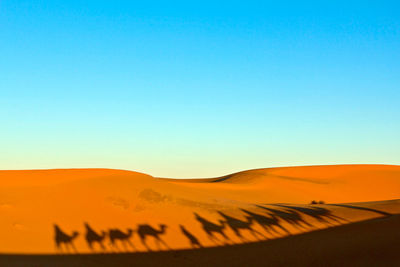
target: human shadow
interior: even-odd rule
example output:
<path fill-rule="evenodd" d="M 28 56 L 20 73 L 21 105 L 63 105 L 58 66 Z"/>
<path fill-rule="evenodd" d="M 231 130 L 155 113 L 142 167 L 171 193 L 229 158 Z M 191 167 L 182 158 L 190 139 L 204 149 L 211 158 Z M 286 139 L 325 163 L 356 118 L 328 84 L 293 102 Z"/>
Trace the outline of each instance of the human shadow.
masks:
<path fill-rule="evenodd" d="M 70 235 L 66 233 L 56 224 L 54 224 L 54 239 L 57 252 L 58 251 L 62 251 L 62 246 L 60 245 L 64 244 L 64 246 L 67 252 L 71 251 L 69 247 L 71 247 L 77 254 L 77 250 L 73 242 L 79 235 L 79 232 L 75 231 L 73 231 L 71 235 Z"/>
<path fill-rule="evenodd" d="M 229 237 L 224 233 L 224 229 L 226 228 L 226 222 L 222 220 L 218 220 L 219 224 L 215 224 L 215 223 L 209 221 L 195 212 L 194 213 L 195 217 L 197 221 L 201 224 L 203 229 L 206 233 L 209 239 L 216 244 L 217 244 L 222 241 L 221 240 L 213 234 L 218 234 L 224 238 L 224 244 L 226 244 L 230 241 L 231 241 Z"/>
<path fill-rule="evenodd" d="M 348 208 L 360 210 L 368 211 L 372 212 L 377 213 L 384 216 L 389 216 L 393 215 L 393 214 L 386 212 L 370 208 L 355 206 L 344 204 L 328 204 L 331 206 L 335 206 Z"/>
<path fill-rule="evenodd" d="M 170 248 L 167 244 L 160 236 L 166 233 L 167 225 L 163 224 L 159 224 L 159 229 L 155 229 L 155 228 L 148 224 L 139 224 L 138 227 L 137 232 L 141 240 L 142 244 L 146 247 L 148 251 L 151 251 L 151 249 L 148 245 L 146 241 L 148 236 L 149 237 L 153 237 L 157 246 L 160 251 L 161 249 L 161 244 L 163 244 L 167 249 L 171 249 Z"/>
<path fill-rule="evenodd" d="M 110 242 L 111 247 L 116 249 L 117 251 L 121 251 L 117 243 L 117 241 L 122 244 L 126 252 L 127 250 L 128 252 L 128 245 L 135 250 L 136 250 L 135 246 L 133 244 L 130 239 L 132 236 L 134 231 L 132 229 L 128 228 L 126 232 L 120 231 L 122 230 L 115 228 L 111 228 L 113 229 L 109 229 L 108 234 Z"/>
<path fill-rule="evenodd" d="M 88 245 L 91 250 L 94 251 L 94 244 L 96 243 L 100 246 L 103 251 L 107 250 L 106 249 L 103 243 L 107 235 L 105 231 L 102 231 L 101 234 L 98 234 L 89 224 L 85 222 L 84 224 L 86 231 L 85 238 Z"/>
<path fill-rule="evenodd" d="M 268 234 L 272 235 L 276 234 L 280 235 L 281 233 L 274 228 L 278 228 L 285 232 L 288 236 L 291 233 L 284 227 L 280 224 L 279 219 L 276 215 L 272 214 L 268 215 L 270 216 L 265 216 L 260 214 L 254 213 L 244 209 L 240 209 L 241 211 L 245 213 L 261 226 Z"/>
<path fill-rule="evenodd" d="M 256 230 L 252 228 L 252 226 L 254 218 L 250 216 L 245 216 L 246 220 L 241 220 L 227 215 L 220 211 L 216 211 L 225 219 L 225 221 L 228 226 L 235 234 L 238 237 L 243 241 L 247 241 L 247 239 L 241 234 L 241 230 L 248 230 L 255 238 L 259 240 L 259 237 L 266 238 L 265 236 Z"/>
<path fill-rule="evenodd" d="M 270 216 L 274 215 L 278 217 L 284 221 L 288 223 L 300 231 L 305 230 L 308 228 L 316 228 L 311 224 L 309 223 L 304 220 L 300 213 L 294 210 L 280 210 L 274 209 L 259 205 L 255 205 L 258 207 L 262 209 L 267 210 Z"/>
<path fill-rule="evenodd" d="M 329 210 L 325 208 L 320 207 L 316 207 L 314 206 L 309 208 L 305 207 L 293 206 L 278 204 L 274 204 L 274 206 L 284 207 L 285 208 L 294 210 L 300 212 L 309 216 L 313 218 L 322 223 L 332 225 L 332 221 L 336 222 L 336 223 L 340 224 L 343 222 L 348 222 L 348 220 L 333 214 L 332 211 Z"/>
<path fill-rule="evenodd" d="M 179 225 L 180 227 L 181 232 L 186 236 L 189 241 L 192 247 L 195 248 L 201 248 L 203 247 L 197 238 L 191 233 L 182 225 Z"/>

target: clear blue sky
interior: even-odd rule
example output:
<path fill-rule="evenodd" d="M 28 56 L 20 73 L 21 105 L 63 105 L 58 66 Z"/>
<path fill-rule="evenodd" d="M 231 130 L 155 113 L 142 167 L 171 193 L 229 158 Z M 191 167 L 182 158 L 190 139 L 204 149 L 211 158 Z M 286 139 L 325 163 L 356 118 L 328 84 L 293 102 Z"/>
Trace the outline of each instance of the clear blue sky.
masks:
<path fill-rule="evenodd" d="M 20 1 L 2 0 L 0 8 L 0 169 L 16 169 L 98 167 L 130 169 L 158 176 L 181 177 L 199 177 L 216 176 L 251 168 L 279 166 L 351 163 L 373 163 L 400 164 L 400 1 L 116 1 Z"/>

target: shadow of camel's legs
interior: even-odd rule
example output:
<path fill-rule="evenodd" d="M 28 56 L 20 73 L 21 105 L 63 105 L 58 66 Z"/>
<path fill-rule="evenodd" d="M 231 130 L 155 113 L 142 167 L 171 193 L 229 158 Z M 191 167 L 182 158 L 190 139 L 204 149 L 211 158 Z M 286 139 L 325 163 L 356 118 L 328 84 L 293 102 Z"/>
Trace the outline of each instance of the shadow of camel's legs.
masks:
<path fill-rule="evenodd" d="M 278 231 L 272 226 L 263 226 L 263 227 L 266 231 L 269 234 L 274 237 L 279 236 L 280 236 L 283 234 Z M 279 225 L 278 227 L 280 227 Z"/>
<path fill-rule="evenodd" d="M 67 243 L 64 243 L 65 253 L 70 253 L 70 249 Z"/>
<path fill-rule="evenodd" d="M 71 247 L 72 247 L 74 252 L 77 253 L 78 253 L 78 252 L 74 244 L 72 243 L 70 243 Z"/>
<path fill-rule="evenodd" d="M 104 252 L 106 249 L 106 248 L 102 242 L 98 243 L 100 244 L 100 246 Z"/>
<path fill-rule="evenodd" d="M 282 230 L 288 235 L 292 235 L 291 234 L 286 228 L 279 224 L 275 225 L 280 228 Z M 274 229 L 274 228 L 270 227 L 275 230 L 274 231 L 278 233 L 279 232 Z"/>
<path fill-rule="evenodd" d="M 147 238 L 143 237 L 145 238 L 141 238 L 141 241 L 144 246 L 145 246 L 148 251 L 152 251 L 150 248 L 147 244 L 146 240 L 145 239 Z"/>
<path fill-rule="evenodd" d="M 136 248 L 130 240 L 127 240 L 128 244 L 136 251 Z"/>
<path fill-rule="evenodd" d="M 90 242 L 87 243 L 89 248 L 93 253 L 94 251 L 93 243 L 91 242 Z"/>
<path fill-rule="evenodd" d="M 228 240 L 229 242 L 230 240 L 233 244 L 234 242 L 233 241 L 229 239 L 227 235 L 223 232 L 221 232 L 221 235 L 224 237 L 225 241 L 224 239 L 225 243 L 225 244 L 229 244 Z"/>
<path fill-rule="evenodd" d="M 210 233 L 211 234 L 208 234 L 209 239 L 217 245 L 220 245 L 218 244 L 220 243 L 216 242 L 220 240 L 214 236 L 214 235 Z"/>
<path fill-rule="evenodd" d="M 155 243 L 159 251 L 160 250 L 161 250 L 160 242 L 159 239 L 155 238 Z"/>
<path fill-rule="evenodd" d="M 241 235 L 240 230 L 236 229 L 232 229 L 235 234 L 240 240 L 242 243 L 246 243 L 250 241 Z"/>
<path fill-rule="evenodd" d="M 119 247 L 115 241 L 114 240 L 111 244 L 112 251 L 117 253 L 121 251 Z"/>
<path fill-rule="evenodd" d="M 163 244 L 167 249 L 171 249 L 170 248 L 164 240 L 163 240 L 159 237 L 155 238 L 157 239 L 159 243 Z"/>
<path fill-rule="evenodd" d="M 350 221 L 344 218 L 331 214 L 325 216 L 332 220 L 338 223 L 338 224 L 342 224 L 342 221 L 349 223 Z"/>
<path fill-rule="evenodd" d="M 261 226 L 267 234 L 272 235 L 270 236 L 274 236 L 274 233 L 277 234 L 279 233 L 274 229 L 272 227 L 268 227 L 264 225 L 261 225 Z"/>
<path fill-rule="evenodd" d="M 265 239 L 266 239 L 266 236 L 265 236 L 261 233 L 254 229 L 250 228 L 249 227 L 250 231 L 254 237 L 258 240 L 261 240 L 257 237 L 260 236 Z"/>
<path fill-rule="evenodd" d="M 123 246 L 125 251 L 129 251 L 128 250 L 125 240 L 120 241 L 122 242 Z"/>

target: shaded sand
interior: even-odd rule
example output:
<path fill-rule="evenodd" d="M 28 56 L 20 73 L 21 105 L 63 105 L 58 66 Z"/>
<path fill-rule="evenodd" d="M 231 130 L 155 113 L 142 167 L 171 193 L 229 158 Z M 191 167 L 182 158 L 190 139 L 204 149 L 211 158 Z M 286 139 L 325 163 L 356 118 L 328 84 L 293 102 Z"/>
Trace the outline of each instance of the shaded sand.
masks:
<path fill-rule="evenodd" d="M 209 259 L 217 261 L 218 252 L 224 255 L 244 253 L 242 257 L 255 260 L 256 254 L 269 255 L 264 249 L 275 251 L 281 246 L 284 251 L 293 258 L 298 246 L 302 247 L 303 242 L 310 242 L 309 257 L 302 256 L 304 260 L 325 257 L 312 255 L 321 243 L 333 246 L 331 254 L 324 252 L 328 258 L 340 252 L 340 240 L 333 231 L 348 231 L 348 235 L 361 231 L 357 236 L 359 242 L 347 250 L 356 258 L 360 255 L 357 251 L 364 246 L 381 250 L 386 239 L 389 245 L 390 231 L 394 232 L 395 224 L 400 229 L 398 217 L 391 214 L 400 214 L 400 166 L 378 165 L 340 165 L 336 166 L 323 166 L 272 168 L 246 171 L 218 178 L 188 180 L 162 179 L 135 172 L 109 169 L 82 169 L 15 171 L 0 171 L 0 254 L 42 254 L 65 253 L 67 248 L 73 253 L 73 245 L 79 253 L 102 253 L 101 244 L 105 247 L 105 252 L 142 252 L 163 250 L 172 252 L 157 254 L 160 258 L 174 258 L 178 265 L 184 259 L 202 262 L 196 259 L 210 253 Z M 147 253 L 120 255 L 94 255 L 114 261 L 113 257 L 121 256 L 120 260 L 159 261 Z M 376 226 L 381 222 L 389 226 L 373 234 L 382 234 L 380 242 L 362 243 L 370 237 L 358 221 L 368 221 L 374 232 L 384 226 Z M 85 238 L 86 230 L 84 223 L 88 224 L 102 242 L 94 242 L 91 250 Z M 66 236 L 61 235 L 67 246 L 62 242 L 60 251 L 55 248 L 55 224 Z M 309 205 L 310 200 L 325 200 L 327 205 Z M 114 230 L 115 246 L 110 245 L 110 229 Z M 37 256 L 37 260 L 55 260 L 50 256 Z M 2 255 L 1 259 L 28 259 Z M 132 235 L 125 239 L 128 229 L 132 229 Z M 72 256 L 63 259 L 67 261 L 78 259 Z M 81 256 L 85 259 L 94 260 L 93 256 Z M 74 231 L 79 233 L 70 243 Z M 270 260 L 281 261 L 272 254 Z M 324 237 L 333 239 L 328 244 Z M 186 250 L 191 248 L 203 248 L 198 250 Z M 120 234 L 115 234 L 115 230 L 120 230 Z"/>

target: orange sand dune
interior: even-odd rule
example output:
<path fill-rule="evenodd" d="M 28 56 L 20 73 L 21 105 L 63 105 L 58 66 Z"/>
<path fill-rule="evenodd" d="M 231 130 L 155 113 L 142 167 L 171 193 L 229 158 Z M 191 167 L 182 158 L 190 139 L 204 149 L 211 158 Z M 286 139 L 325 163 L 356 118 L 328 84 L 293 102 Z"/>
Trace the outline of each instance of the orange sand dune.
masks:
<path fill-rule="evenodd" d="M 250 170 L 237 173 L 218 178 L 208 179 L 194 179 L 197 183 L 192 186 L 193 180 L 183 180 L 188 187 L 193 187 L 219 191 L 223 189 L 227 195 L 232 198 L 242 198 L 246 200 L 272 202 L 281 202 L 308 203 L 311 199 L 322 200 L 330 202 L 349 202 L 381 200 L 399 198 L 400 186 L 400 166 L 386 165 L 333 165 L 329 166 L 314 166 L 273 168 Z M 239 190 L 240 195 L 236 194 Z"/>
<path fill-rule="evenodd" d="M 144 252 L 150 250 L 170 250 L 238 244 L 264 241 L 370 219 L 384 217 L 400 213 L 400 186 L 400 166 L 378 165 L 343 165 L 339 166 L 316 166 L 261 169 L 246 171 L 218 178 L 189 180 L 163 179 L 136 172 L 106 169 L 31 170 L 27 171 L 0 171 L 0 211 L 2 215 L 0 222 L 0 253 L 56 253 L 54 223 L 70 238 L 75 230 L 80 234 L 72 242 L 80 253 L 101 252 L 100 243 L 95 243 L 92 251 L 85 238 L 85 222 L 100 235 L 105 230 L 108 234 L 110 229 L 118 229 L 127 234 L 129 228 L 134 231 L 129 240 L 132 244 L 116 241 L 117 248 L 110 246 L 110 236 L 106 235 L 103 242 L 107 252 L 115 251 Z M 327 205 L 307 205 L 313 199 L 327 201 Z M 147 237 L 141 240 L 140 232 Z M 159 244 L 155 237 L 161 238 Z M 348 203 L 338 205 L 333 203 Z"/>

